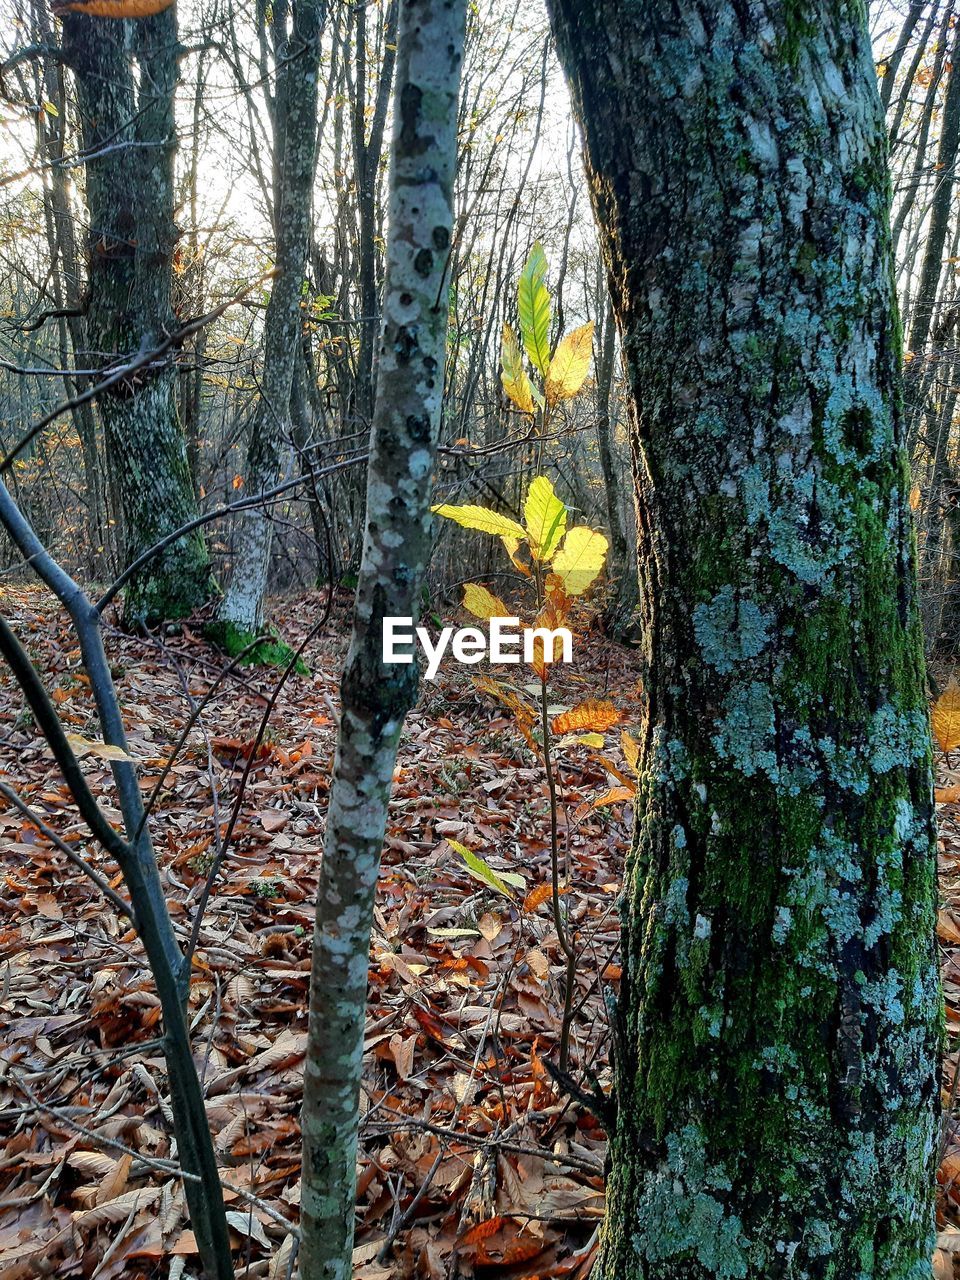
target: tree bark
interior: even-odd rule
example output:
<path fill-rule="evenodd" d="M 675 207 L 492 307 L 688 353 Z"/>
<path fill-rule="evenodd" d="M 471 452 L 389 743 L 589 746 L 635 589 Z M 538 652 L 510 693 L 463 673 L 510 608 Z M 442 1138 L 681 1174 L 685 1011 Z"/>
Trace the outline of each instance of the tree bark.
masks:
<path fill-rule="evenodd" d="M 429 502 L 442 403 L 447 327 L 448 258 L 452 232 L 458 90 L 463 56 L 466 0 L 407 0 L 402 7 L 398 39 L 397 88 L 389 193 L 389 223 L 382 331 L 367 488 L 365 534 L 351 641 L 342 682 L 342 713 L 318 892 L 311 978 L 309 1040 L 304 1083 L 302 1206 L 302 1280 L 345 1280 L 351 1273 L 359 1092 L 372 913 L 393 772 L 404 717 L 416 699 L 417 665 L 386 665 L 382 659 L 382 627 L 385 616 L 417 616 L 431 548 Z"/>
<path fill-rule="evenodd" d="M 178 326 L 172 305 L 172 267 L 178 232 L 173 220 L 175 135 L 174 98 L 178 77 L 176 16 L 173 8 L 133 23 L 68 13 L 63 16 L 65 57 L 75 73 L 84 147 L 90 155 L 86 167 L 86 194 L 89 217 L 89 303 L 86 336 L 92 350 L 77 356 L 105 367 L 159 345 Z M 100 398 L 108 474 L 121 524 L 122 557 L 125 565 L 198 513 L 177 409 L 175 369 L 165 361 L 115 385 Z M 125 620 L 136 625 L 184 615 L 204 599 L 209 583 L 208 559 L 202 537 L 197 533 L 178 540 L 132 581 L 123 600 Z M 134 59 L 140 65 L 135 84 Z"/>
<path fill-rule="evenodd" d="M 949 77 L 944 97 L 941 130 L 935 167 L 936 182 L 930 208 L 930 216 L 919 283 L 913 306 L 909 336 L 909 347 L 916 357 L 921 355 L 929 337 L 944 267 L 943 257 L 949 228 L 960 141 L 960 75 L 957 68 L 957 59 L 960 54 L 960 28 L 955 28 L 949 58 Z"/>
<path fill-rule="evenodd" d="M 628 633 L 637 600 L 637 575 L 628 560 L 628 545 L 622 510 L 622 482 L 621 467 L 615 452 L 614 427 L 611 412 L 615 358 L 616 329 L 613 309 L 608 301 L 602 329 L 599 358 L 596 363 L 597 413 L 597 443 L 604 489 L 608 530 L 610 534 L 611 564 L 617 580 L 605 612 L 605 621 L 612 635 L 622 637 Z"/>
<path fill-rule="evenodd" d="M 936 894 L 929 744 L 899 376 L 900 340 L 892 302 L 885 131 L 861 6 L 830 0 L 804 6 L 684 0 L 550 0 L 555 33 L 584 135 L 586 163 L 632 390 L 645 680 L 637 827 L 623 894 L 624 974 L 615 1048 L 618 1105 L 598 1276 L 650 1280 L 807 1277 L 813 1280 L 918 1280 L 930 1272 L 941 1012 L 934 941 Z"/>
<path fill-rule="evenodd" d="M 288 33 L 285 9 L 273 13 L 272 28 L 278 35 L 275 51 L 277 86 L 273 107 L 274 129 L 274 229 L 278 275 L 273 284 L 265 318 L 262 393 L 252 427 L 244 475 L 247 493 L 257 494 L 277 483 L 291 434 L 290 402 L 300 337 L 300 304 L 310 232 L 313 181 L 315 172 L 320 43 L 328 0 L 291 0 Z M 268 512 L 254 508 L 240 519 L 230 585 L 219 611 L 228 651 L 237 652 L 252 640 L 262 624 L 273 530 Z"/>

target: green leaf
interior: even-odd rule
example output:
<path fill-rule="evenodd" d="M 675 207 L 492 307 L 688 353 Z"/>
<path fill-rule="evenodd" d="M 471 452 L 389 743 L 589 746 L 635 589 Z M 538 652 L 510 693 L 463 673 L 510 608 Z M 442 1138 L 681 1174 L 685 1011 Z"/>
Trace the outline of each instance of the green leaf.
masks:
<path fill-rule="evenodd" d="M 522 877 L 506 873 L 499 875 L 478 855 L 472 852 L 468 847 L 453 839 L 446 837 L 446 842 L 463 860 L 470 874 L 475 878 L 507 897 L 511 899 L 515 896 L 506 881 L 516 884 L 521 889 L 525 883 Z"/>
<path fill-rule="evenodd" d="M 441 504 L 431 508 L 434 513 L 453 520 L 464 528 L 476 530 L 502 537 L 516 537 L 522 539 L 526 539 L 526 532 L 520 524 L 508 517 L 487 508 L 474 505 L 457 506 L 446 504 Z"/>
<path fill-rule="evenodd" d="M 518 309 L 521 333 L 524 347 L 533 366 L 546 376 L 550 368 L 549 334 L 551 311 L 550 295 L 546 286 L 547 261 L 542 247 L 538 241 L 531 250 L 518 284 Z"/>
<path fill-rule="evenodd" d="M 551 481 L 545 475 L 533 478 L 525 499 L 524 514 L 529 543 L 533 557 L 541 561 L 549 561 L 566 531 L 567 511 L 565 504 L 556 495 Z"/>

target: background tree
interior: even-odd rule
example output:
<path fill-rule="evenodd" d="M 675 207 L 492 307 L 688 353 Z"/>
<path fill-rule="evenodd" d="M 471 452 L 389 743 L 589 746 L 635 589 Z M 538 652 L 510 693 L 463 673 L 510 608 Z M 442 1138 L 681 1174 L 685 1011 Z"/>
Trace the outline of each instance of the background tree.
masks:
<path fill-rule="evenodd" d="M 555 32 L 584 134 L 586 166 L 625 354 L 633 408 L 647 703 L 642 729 L 638 827 L 623 894 L 625 980 L 616 1045 L 618 1106 L 600 1275 L 627 1277 L 881 1276 L 917 1280 L 929 1267 L 939 1039 L 929 752 L 891 273 L 885 132 L 861 10 L 837 3 L 790 7 L 551 0 Z M 784 1140 L 785 1114 L 797 1120 Z"/>
<path fill-rule="evenodd" d="M 175 11 L 173 6 L 158 14 L 133 21 L 66 13 L 63 23 L 64 58 L 75 74 L 86 171 L 88 297 L 85 338 L 91 349 L 76 353 L 83 364 L 112 374 L 119 363 L 161 346 L 179 327 L 172 300 L 173 263 L 179 234 L 174 222 L 174 161 L 177 145 L 174 98 L 178 77 L 178 50 Z M 158 359 L 100 396 L 108 474 L 121 527 L 123 563 L 131 563 L 147 548 L 198 514 L 178 412 L 176 372 L 169 360 Z M 140 623 L 184 616 L 206 596 L 209 583 L 208 559 L 202 536 L 196 533 L 176 541 L 129 585 L 123 605 L 127 622 Z"/>
<path fill-rule="evenodd" d="M 312 190 L 315 175 L 320 43 L 327 8 L 326 0 L 292 0 L 273 7 L 269 28 L 276 71 L 275 91 L 269 102 L 273 136 L 272 210 L 278 275 L 273 282 L 264 320 L 264 350 L 261 394 L 252 425 L 243 479 L 248 492 L 255 494 L 275 485 L 291 449 L 291 400 L 301 341 L 301 310 L 304 288 L 304 271 L 311 234 Z M 260 629 L 269 569 L 272 527 L 268 511 L 253 508 L 241 518 L 229 588 L 220 607 L 221 632 L 230 652 L 240 652 Z"/>

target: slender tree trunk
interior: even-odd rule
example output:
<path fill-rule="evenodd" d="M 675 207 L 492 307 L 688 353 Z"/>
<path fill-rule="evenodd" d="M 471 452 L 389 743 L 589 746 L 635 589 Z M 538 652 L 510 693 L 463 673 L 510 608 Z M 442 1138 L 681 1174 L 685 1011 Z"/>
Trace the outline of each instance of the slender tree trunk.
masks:
<path fill-rule="evenodd" d="M 359 317 L 357 331 L 357 369 L 354 396 L 355 429 L 365 429 L 371 420 L 376 388 L 376 344 L 379 333 L 379 301 L 377 279 L 377 238 L 378 234 L 377 181 L 383 154 L 384 134 L 394 70 L 397 24 L 397 0 L 390 0 L 384 21 L 385 52 L 376 94 L 369 137 L 367 133 L 367 92 L 366 15 L 364 6 L 357 6 L 355 13 L 354 153 L 357 191 L 357 245 L 358 261 L 357 302 Z"/>
<path fill-rule="evenodd" d="M 382 331 L 367 490 L 365 536 L 351 642 L 342 683 L 342 714 L 318 892 L 311 981 L 309 1040 L 305 1073 L 302 1192 L 302 1280 L 345 1280 L 351 1273 L 358 1110 L 371 922 L 391 784 L 403 719 L 416 699 L 417 665 L 385 665 L 382 659 L 382 627 L 385 616 L 417 616 L 431 548 L 429 501 L 443 394 L 447 317 L 447 266 L 452 233 L 457 107 L 464 41 L 466 0 L 404 0 L 398 38 L 397 88 L 389 195 L 389 227 Z"/>
<path fill-rule="evenodd" d="M 608 301 L 601 337 L 600 357 L 596 362 L 596 381 L 598 401 L 597 428 L 598 451 L 604 487 L 607 521 L 610 536 L 611 564 L 617 580 L 606 614 L 606 621 L 612 635 L 623 635 L 628 630 L 637 601 L 637 576 L 628 562 L 628 542 L 623 522 L 622 479 L 619 461 L 616 457 L 611 412 L 615 358 L 616 329 L 613 309 Z"/>
<path fill-rule="evenodd" d="M 619 1106 L 598 1275 L 626 1280 L 787 1280 L 921 1280 L 930 1270 L 941 1016 L 934 938 L 936 895 L 929 743 L 899 380 L 899 338 L 892 300 L 885 131 L 861 6 L 830 0 L 802 6 L 683 0 L 550 0 L 558 45 L 583 127 L 587 165 L 632 392 L 646 676 L 637 828 L 623 896 L 624 979 L 615 1050 Z"/>
<path fill-rule="evenodd" d="M 274 281 L 265 317 L 262 395 L 252 427 L 245 469 L 246 493 L 256 494 L 276 484 L 289 444 L 291 432 L 289 406 L 300 337 L 300 305 L 310 228 L 315 167 L 320 41 L 327 10 L 327 0 L 291 0 L 288 32 L 279 37 L 276 45 L 277 85 L 274 107 L 274 226 L 278 275 Z M 261 627 L 273 531 L 268 512 L 256 509 L 246 512 L 239 524 L 230 585 L 219 612 L 229 651 L 240 651 Z M 273 29 L 284 33 L 285 13 L 273 13 Z"/>
<path fill-rule="evenodd" d="M 106 366 L 157 346 L 178 326 L 172 307 L 172 263 L 178 232 L 173 220 L 175 134 L 174 97 L 178 76 L 176 15 L 173 8 L 134 23 L 68 13 L 63 18 L 65 54 L 76 75 L 84 148 L 93 155 L 86 165 L 86 190 L 89 215 L 89 300 L 87 338 L 92 351 L 78 356 Z M 100 398 L 109 480 L 121 520 L 122 558 L 126 564 L 198 513 L 177 409 L 175 368 L 164 362 L 118 384 Z M 203 537 L 196 532 L 174 543 L 133 580 L 125 593 L 124 614 L 129 623 L 143 623 L 186 614 L 205 597 L 210 579 Z M 135 84 L 133 61 L 140 65 Z"/>
<path fill-rule="evenodd" d="M 934 312 L 944 267 L 943 257 L 949 228 L 958 157 L 960 153 L 960 71 L 957 66 L 957 59 L 960 54 L 960 26 L 954 29 L 949 59 L 948 83 L 945 91 L 939 143 L 935 168 L 936 180 L 931 206 L 919 283 L 913 306 L 909 335 L 909 347 L 916 357 L 923 351 L 934 322 Z"/>
<path fill-rule="evenodd" d="M 896 75 L 913 33 L 927 6 L 928 0 L 911 0 L 911 4 L 902 24 L 896 44 L 890 55 L 884 60 L 880 89 L 881 102 L 885 111 L 888 109 L 896 79 Z"/>
<path fill-rule="evenodd" d="M 45 224 L 52 268 L 51 287 L 56 307 L 69 313 L 58 318 L 59 353 L 67 397 L 72 400 L 87 387 L 89 379 L 67 372 L 72 354 L 86 349 L 79 264 L 67 173 L 62 163 L 66 148 L 68 106 L 63 65 L 48 58 L 37 64 L 35 72 L 38 96 L 56 105 L 56 115 L 45 114 L 38 123 L 43 153 L 48 165 L 43 172 Z M 104 514 L 94 405 L 87 400 L 70 411 L 82 449 L 86 505 L 85 518 L 88 571 L 95 574 L 104 545 Z M 31 10 L 39 43 L 53 44 L 50 15 L 44 0 L 33 0 Z"/>

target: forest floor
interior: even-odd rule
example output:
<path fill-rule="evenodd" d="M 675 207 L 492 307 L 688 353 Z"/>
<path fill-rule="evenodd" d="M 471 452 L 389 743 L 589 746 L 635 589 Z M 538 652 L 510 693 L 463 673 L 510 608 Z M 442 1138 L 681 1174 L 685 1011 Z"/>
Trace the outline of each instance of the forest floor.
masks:
<path fill-rule="evenodd" d="M 362 1278 L 587 1274 L 603 1205 L 604 1132 L 592 1113 L 555 1086 L 544 1063 L 557 1059 L 563 997 L 563 960 L 549 907 L 549 810 L 544 777 L 508 714 L 460 668 L 427 685 L 403 735 L 371 949 L 355 1265 Z M 163 1061 L 155 1042 L 160 1011 L 139 944 L 98 891 L 20 813 L 0 810 L 0 1277 L 83 1276 L 88 1280 L 191 1275 L 197 1259 L 171 1157 Z M 280 1280 L 289 1271 L 299 1191 L 300 1109 L 314 896 L 336 728 L 337 687 L 351 600 L 345 595 L 307 656 L 311 676 L 293 676 L 280 695 L 246 787 L 232 849 L 208 903 L 195 956 L 191 1004 L 196 1052 L 225 1181 L 239 1275 Z M 227 680 L 214 695 L 159 793 L 151 825 L 175 925 L 184 941 L 277 673 L 260 667 Z M 589 807 L 619 781 L 590 750 L 573 745 L 560 774 L 561 833 L 572 871 L 569 905 L 581 948 L 570 1069 L 589 1091 L 584 1068 L 609 1085 L 605 988 L 615 990 L 619 976 L 615 900 L 629 835 L 629 803 Z M 189 626 L 160 642 L 108 632 L 107 645 L 145 790 L 152 789 L 187 720 L 189 702 L 206 694 L 223 663 Z M 0 673 L 0 771 L 44 820 L 117 885 L 114 866 L 87 840 L 55 766 L 5 668 Z M 92 700 L 74 638 L 44 590 L 6 587 L 3 610 L 38 664 L 70 734 L 98 739 Z M 579 664 L 556 668 L 551 683 L 557 704 L 608 697 L 622 714 L 604 753 L 613 770 L 624 770 L 618 736 L 636 717 L 637 677 L 629 652 L 593 636 L 577 645 Z M 521 877 L 509 899 L 473 877 L 447 837 L 473 849 L 497 872 Z M 295 645 L 321 613 L 320 596 L 279 604 L 276 622 Z M 90 753 L 83 763 L 89 782 L 119 825 L 109 764 Z"/>
<path fill-rule="evenodd" d="M 544 778 L 508 714 L 460 668 L 427 685 L 408 723 L 396 779 L 371 952 L 355 1271 L 364 1280 L 588 1275 L 603 1205 L 604 1132 L 592 1113 L 555 1086 L 545 1064 L 557 1061 L 564 969 L 549 904 L 549 812 Z M 0 810 L 0 1280 L 52 1275 L 100 1280 L 190 1276 L 197 1258 L 171 1156 L 163 1061 L 154 1040 L 160 1011 L 139 945 L 98 892 L 22 815 Z M 197 1057 L 226 1186 L 239 1276 L 282 1280 L 290 1266 L 299 1191 L 299 1128 L 312 912 L 337 717 L 337 684 L 351 600 L 345 595 L 307 657 L 311 675 L 293 677 L 280 695 L 244 795 L 232 851 L 210 897 L 195 956 L 191 1008 Z M 608 1086 L 606 988 L 615 991 L 619 975 L 615 900 L 629 836 L 629 804 L 590 807 L 624 771 L 618 733 L 636 720 L 637 674 L 629 652 L 594 636 L 576 646 L 579 662 L 551 678 L 557 704 L 608 697 L 622 715 L 602 754 L 575 746 L 561 771 L 562 832 L 572 871 L 570 909 L 584 954 L 578 972 L 571 1070 L 589 1091 L 586 1068 Z M 152 825 L 175 926 L 186 941 L 219 832 L 223 832 L 276 672 L 246 669 L 217 690 L 159 793 Z M 160 642 L 109 632 L 108 648 L 124 706 L 130 746 L 150 790 L 186 723 L 189 703 L 209 691 L 222 663 L 189 626 Z M 57 771 L 5 669 L 0 674 L 0 771 L 45 820 L 117 884 L 112 866 L 86 839 Z M 97 739 L 92 701 L 74 640 L 43 590 L 4 588 L 4 610 L 38 664 L 70 733 Z M 960 804 L 941 805 L 942 945 L 951 1049 L 960 1033 Z M 944 1069 L 947 1107 L 936 1274 L 949 1277 L 960 1248 L 960 1130 L 950 1114 L 955 1051 Z M 521 877 L 510 900 L 471 875 L 447 838 L 472 848 L 497 872 Z M 279 606 L 279 628 L 295 644 L 317 620 L 323 601 L 313 597 Z M 91 784 L 118 823 L 108 765 L 90 753 L 84 765 Z M 960 775 L 941 763 L 939 785 L 957 786 Z"/>

